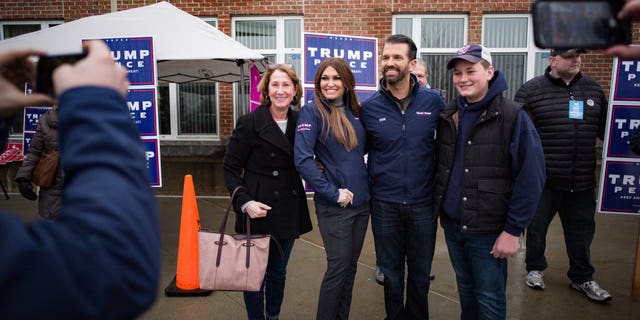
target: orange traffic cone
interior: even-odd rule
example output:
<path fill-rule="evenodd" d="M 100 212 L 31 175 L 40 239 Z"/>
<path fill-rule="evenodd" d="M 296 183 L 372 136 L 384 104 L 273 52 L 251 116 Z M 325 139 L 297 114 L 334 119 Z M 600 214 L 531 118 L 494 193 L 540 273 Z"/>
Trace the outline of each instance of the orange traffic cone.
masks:
<path fill-rule="evenodd" d="M 199 272 L 198 249 L 198 231 L 200 227 L 199 216 L 192 177 L 191 175 L 186 175 L 184 181 L 180 230 L 179 239 L 177 267 L 176 275 L 171 283 L 165 289 L 166 296 L 201 296 L 208 295 L 213 291 L 199 289 Z"/>

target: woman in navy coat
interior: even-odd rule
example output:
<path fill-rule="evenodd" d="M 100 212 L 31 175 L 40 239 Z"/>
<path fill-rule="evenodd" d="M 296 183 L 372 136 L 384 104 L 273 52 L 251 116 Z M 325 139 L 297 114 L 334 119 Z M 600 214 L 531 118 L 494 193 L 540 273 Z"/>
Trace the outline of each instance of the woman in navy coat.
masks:
<path fill-rule="evenodd" d="M 314 200 L 318 224 L 327 257 L 327 269 L 324 275 L 320 289 L 316 320 L 348 319 L 358 260 L 360 256 L 369 220 L 369 203 L 370 197 L 368 175 L 364 159 L 366 133 L 359 119 L 360 107 L 355 91 L 355 78 L 346 61 L 340 58 L 326 58 L 319 64 L 315 77 L 315 90 L 313 102 L 306 104 L 300 112 L 296 134 L 294 153 L 296 165 L 301 175 L 315 189 Z M 323 169 L 318 169 L 317 161 Z"/>

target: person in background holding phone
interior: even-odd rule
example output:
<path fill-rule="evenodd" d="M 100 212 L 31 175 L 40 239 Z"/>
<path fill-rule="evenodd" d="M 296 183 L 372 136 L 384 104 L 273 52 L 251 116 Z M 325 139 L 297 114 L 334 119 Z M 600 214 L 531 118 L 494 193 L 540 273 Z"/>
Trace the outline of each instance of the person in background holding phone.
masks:
<path fill-rule="evenodd" d="M 570 266 L 567 274 L 571 282 L 570 286 L 595 301 L 608 301 L 612 299 L 611 295 L 592 278 L 595 270 L 590 261 L 590 248 L 595 232 L 596 138 L 603 139 L 606 124 L 607 104 L 602 88 L 594 79 L 580 72 L 582 54 L 587 52 L 583 49 L 572 49 L 566 50 L 552 49 L 545 74 L 534 78 L 525 83 L 516 93 L 515 100 L 524 103 L 540 135 L 544 149 L 547 179 L 535 216 L 526 231 L 526 269 L 528 273 L 524 279 L 527 286 L 534 289 L 544 290 L 543 272 L 548 267 L 545 255 L 546 239 L 548 228 L 556 213 L 560 216 L 564 234 Z"/>
<path fill-rule="evenodd" d="M 58 108 L 55 104 L 54 107 L 39 118 L 36 132 L 33 136 L 26 156 L 16 174 L 16 182 L 19 188 L 20 194 L 28 200 L 36 200 L 39 196 L 38 205 L 38 214 L 45 219 L 53 219 L 57 217 L 61 206 L 61 202 L 63 179 L 63 174 L 62 167 L 58 164 L 53 185 L 45 187 L 41 185 L 38 195 L 33 191 L 33 186 L 31 180 L 32 174 L 41 157 L 46 153 L 54 151 L 59 151 L 59 144 L 57 128 L 58 118 Z"/>
<path fill-rule="evenodd" d="M 294 149 L 295 164 L 303 179 L 310 184 L 315 192 L 314 200 L 319 227 L 326 253 L 327 267 L 320 289 L 316 319 L 348 319 L 351 305 L 353 287 L 357 269 L 357 263 L 360 256 L 369 220 L 369 204 L 370 196 L 367 169 L 364 161 L 365 147 L 365 131 L 359 119 L 360 107 L 355 91 L 355 78 L 346 61 L 340 58 L 326 58 L 319 64 L 315 77 L 315 92 L 312 101 L 301 109 L 296 131 Z M 323 165 L 321 171 L 316 164 L 316 160 Z"/>
<path fill-rule="evenodd" d="M 471 44 L 460 48 L 447 64 L 447 69 L 453 69 L 453 80 L 458 96 L 441 114 L 438 126 L 437 149 L 438 159 L 434 198 L 434 209 L 439 215 L 444 232 L 450 259 L 455 272 L 461 307 L 461 319 L 506 319 L 507 307 L 507 279 L 508 259 L 518 254 L 519 238 L 533 216 L 545 179 L 544 159 L 540 139 L 531 121 L 521 105 L 504 97 L 503 92 L 507 90 L 507 83 L 503 73 L 493 67 L 491 54 L 483 45 Z"/>
<path fill-rule="evenodd" d="M 0 244 L 0 314 L 7 319 L 134 319 L 151 306 L 157 297 L 160 268 L 160 236 L 157 204 L 149 181 L 144 151 L 137 128 L 131 120 L 125 98 L 129 84 L 126 69 L 115 64 L 107 46 L 102 41 L 91 41 L 85 44 L 89 56 L 73 65 L 62 65 L 54 71 L 54 82 L 60 108 L 58 128 L 62 161 L 66 175 L 59 218 L 54 222 L 42 220 L 26 224 L 16 216 L 8 213 L 0 214 Z M 33 80 L 33 66 L 28 57 L 44 53 L 32 50 L 12 50 L 0 52 L 0 150 L 5 146 L 12 118 L 26 106 L 56 104 L 54 100 L 42 94 L 25 95 L 20 89 L 26 81 Z"/>

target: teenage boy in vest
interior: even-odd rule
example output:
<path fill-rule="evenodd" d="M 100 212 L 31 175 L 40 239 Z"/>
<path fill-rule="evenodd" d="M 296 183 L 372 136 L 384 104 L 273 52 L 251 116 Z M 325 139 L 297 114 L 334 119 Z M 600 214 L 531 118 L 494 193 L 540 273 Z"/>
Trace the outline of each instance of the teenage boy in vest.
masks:
<path fill-rule="evenodd" d="M 611 295 L 594 281 L 593 274 L 595 270 L 590 261 L 590 248 L 595 232 L 596 138 L 603 139 L 606 125 L 607 103 L 601 86 L 592 78 L 580 72 L 581 55 L 587 51 L 583 49 L 571 49 L 567 50 L 551 50 L 548 66 L 544 75 L 533 78 L 522 86 L 516 94 L 515 100 L 525 104 L 540 135 L 543 144 L 548 176 L 535 216 L 527 230 L 526 239 L 526 269 L 528 273 L 524 280 L 527 286 L 540 290 L 544 289 L 543 273 L 548 265 L 544 255 L 548 228 L 557 211 L 561 219 L 570 266 L 567 274 L 570 281 L 570 286 L 595 301 L 608 301 L 612 299 Z"/>
<path fill-rule="evenodd" d="M 440 215 L 450 257 L 456 276 L 463 319 L 506 319 L 507 259 L 516 255 L 519 247 L 519 237 L 532 218 L 544 184 L 545 176 L 544 158 L 540 139 L 530 119 L 521 106 L 503 97 L 502 93 L 508 88 L 504 75 L 492 66 L 490 51 L 480 45 L 473 44 L 462 47 L 449 61 L 446 68 L 453 69 L 453 82 L 458 95 L 441 114 L 438 129 L 438 160 L 435 190 L 435 209 Z"/>

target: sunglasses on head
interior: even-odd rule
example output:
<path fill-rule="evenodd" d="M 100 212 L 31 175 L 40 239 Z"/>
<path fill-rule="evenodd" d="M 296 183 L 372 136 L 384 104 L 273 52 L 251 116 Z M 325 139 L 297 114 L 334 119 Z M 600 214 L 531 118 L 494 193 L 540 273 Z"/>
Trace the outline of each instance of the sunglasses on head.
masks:
<path fill-rule="evenodd" d="M 277 69 L 281 66 L 283 66 L 287 67 L 291 69 L 294 69 L 293 65 L 289 64 L 281 63 L 275 63 L 273 64 L 269 64 L 268 67 L 270 69 Z"/>

